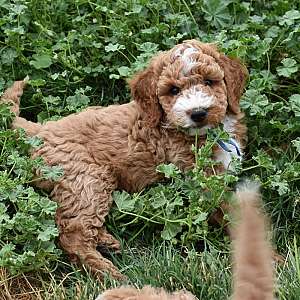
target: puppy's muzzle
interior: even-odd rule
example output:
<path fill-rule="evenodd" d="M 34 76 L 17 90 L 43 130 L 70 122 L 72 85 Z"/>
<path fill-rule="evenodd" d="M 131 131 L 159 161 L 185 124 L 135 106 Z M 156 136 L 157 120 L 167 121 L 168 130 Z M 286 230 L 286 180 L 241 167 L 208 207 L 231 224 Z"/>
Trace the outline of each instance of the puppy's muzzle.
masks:
<path fill-rule="evenodd" d="M 205 109 L 194 109 L 196 110 L 192 110 L 190 117 L 192 120 L 193 121 L 197 123 L 203 122 L 206 118 L 208 113 L 207 112 Z"/>

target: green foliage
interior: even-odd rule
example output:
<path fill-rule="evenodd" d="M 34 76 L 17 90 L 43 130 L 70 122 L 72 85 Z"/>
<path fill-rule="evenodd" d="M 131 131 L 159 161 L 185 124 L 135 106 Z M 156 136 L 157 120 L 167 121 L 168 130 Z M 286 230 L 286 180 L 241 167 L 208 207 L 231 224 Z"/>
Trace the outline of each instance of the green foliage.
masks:
<path fill-rule="evenodd" d="M 203 2 L 202 11 L 204 12 L 204 16 L 205 20 L 212 24 L 215 27 L 219 29 L 225 28 L 232 24 L 232 18 L 229 12 L 229 11 L 228 7 L 231 1 L 217 0 L 204 0 Z"/>
<path fill-rule="evenodd" d="M 219 164 L 211 159 L 212 155 L 212 149 L 219 137 L 217 134 L 215 138 L 209 133 L 206 145 L 200 148 L 194 147 L 195 159 L 197 162 L 194 169 L 183 174 L 175 165 L 171 164 L 158 166 L 157 171 L 163 173 L 168 180 L 167 182 L 158 184 L 143 193 L 138 193 L 131 195 L 125 192 L 114 192 L 114 198 L 117 209 L 113 211 L 111 216 L 115 224 L 121 228 L 120 232 L 131 232 L 131 240 L 142 235 L 146 238 L 155 234 L 157 240 L 159 234 L 162 239 L 182 246 L 190 248 L 201 239 L 207 242 L 215 240 L 219 230 L 208 230 L 208 223 L 209 215 L 213 213 L 220 205 L 222 201 L 228 201 L 231 196 L 228 186 L 238 180 L 238 177 L 233 174 L 227 173 L 223 175 L 212 174 L 208 177 L 205 170 L 213 170 Z"/>
<path fill-rule="evenodd" d="M 0 129 L 0 145 L 1 149 L 0 164 L 0 267 L 5 267 L 14 273 L 40 269 L 59 257 L 60 251 L 55 245 L 54 240 L 59 234 L 54 221 L 54 215 L 57 207 L 56 203 L 52 201 L 46 196 L 33 189 L 29 184 L 35 180 L 33 169 L 41 169 L 45 178 L 52 179 L 57 179 L 61 170 L 52 169 L 44 165 L 40 159 L 32 160 L 28 158 L 28 151 L 30 147 L 39 146 L 40 141 L 35 138 L 26 138 L 22 129 L 18 131 L 7 129 L 12 117 L 6 105 L 0 104 L 1 118 Z"/>
<path fill-rule="evenodd" d="M 276 245 L 284 253 L 288 252 L 286 245 L 293 244 L 294 239 L 299 240 L 300 233 L 299 210 L 300 146 L 299 142 L 300 124 L 299 68 L 300 60 L 300 10 L 299 1 L 276 0 L 272 1 L 201 0 L 181 1 L 167 0 L 99 1 L 50 1 L 0 0 L 0 91 L 15 81 L 29 75 L 30 84 L 22 99 L 22 116 L 35 121 L 54 120 L 70 113 L 79 111 L 87 105 L 105 105 L 129 101 L 129 94 L 124 79 L 145 66 L 149 58 L 158 51 L 167 49 L 184 39 L 197 38 L 204 42 L 216 42 L 223 51 L 229 55 L 241 57 L 249 69 L 249 81 L 240 105 L 246 113 L 249 141 L 243 166 L 236 166 L 243 176 L 253 176 L 260 180 L 266 207 L 273 222 Z M 159 171 L 164 173 L 168 179 L 166 183 L 155 186 L 139 194 L 129 195 L 118 191 L 115 195 L 116 205 L 110 217 L 109 228 L 134 243 L 139 239 L 148 236 L 145 242 L 147 247 L 149 236 L 153 235 L 161 240 L 167 240 L 176 245 L 186 245 L 190 248 L 199 239 L 217 250 L 212 257 L 217 258 L 225 241 L 207 223 L 208 214 L 218 206 L 220 198 L 236 180 L 235 175 L 214 176 L 210 179 L 204 178 L 203 167 L 211 163 L 209 159 L 209 144 L 195 153 L 198 157 L 198 165 L 194 170 L 185 175 L 172 165 L 160 167 Z M 1 122 L 0 208 L 1 232 L 1 263 L 13 271 L 30 269 L 34 264 L 37 268 L 58 257 L 58 251 L 53 244 L 57 232 L 53 224 L 54 204 L 41 191 L 32 189 L 31 183 L 34 179 L 32 169 L 38 167 L 43 169 L 44 175 L 56 179 L 61 173 L 59 169 L 48 169 L 38 160 L 28 160 L 27 152 L 30 146 L 38 146 L 39 141 L 26 139 L 23 132 L 6 129 L 12 120 L 6 106 L 0 106 Z M 288 282 L 288 273 L 297 274 L 292 265 L 283 269 L 282 285 Z M 280 288 L 279 299 L 290 299 L 293 291 Z M 206 285 L 207 290 L 196 289 L 197 295 L 208 296 L 210 288 Z M 299 290 L 299 286 L 294 285 L 293 290 Z M 215 274 L 208 268 L 208 274 Z"/>
<path fill-rule="evenodd" d="M 297 61 L 291 58 L 286 58 L 282 60 L 282 62 L 283 66 L 281 66 L 277 67 L 277 72 L 279 76 L 290 77 L 291 77 L 292 74 L 297 72 L 298 70 L 298 68 Z"/>

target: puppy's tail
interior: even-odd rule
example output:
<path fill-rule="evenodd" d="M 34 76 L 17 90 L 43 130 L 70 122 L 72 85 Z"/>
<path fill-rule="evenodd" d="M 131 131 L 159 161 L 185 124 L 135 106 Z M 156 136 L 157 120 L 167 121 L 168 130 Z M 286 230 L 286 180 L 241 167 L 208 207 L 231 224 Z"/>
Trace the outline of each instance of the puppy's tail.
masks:
<path fill-rule="evenodd" d="M 19 116 L 19 113 L 20 99 L 23 93 L 23 90 L 27 83 L 29 78 L 27 77 L 23 80 L 19 81 L 15 81 L 12 86 L 5 90 L 1 98 L 1 102 L 9 103 L 11 106 L 11 111 L 17 116 Z"/>
<path fill-rule="evenodd" d="M 271 257 L 271 248 L 266 237 L 266 221 L 264 215 L 259 211 L 260 201 L 259 185 L 252 182 L 246 182 L 242 185 L 240 185 L 236 193 L 236 197 L 239 202 L 240 208 L 240 220 L 235 230 L 236 238 L 234 242 L 234 287 L 233 300 L 273 300 L 273 271 Z"/>
<path fill-rule="evenodd" d="M 13 122 L 12 124 L 12 128 L 22 128 L 26 131 L 27 135 L 31 136 L 35 135 L 39 132 L 41 125 L 39 124 L 28 121 L 26 119 L 19 117 L 20 107 L 20 99 L 23 93 L 23 90 L 27 83 L 29 79 L 27 76 L 24 80 L 19 81 L 15 81 L 12 86 L 5 90 L 2 96 L 1 97 L 0 102 L 10 104 L 11 106 L 10 110 L 14 113 L 16 117 Z"/>

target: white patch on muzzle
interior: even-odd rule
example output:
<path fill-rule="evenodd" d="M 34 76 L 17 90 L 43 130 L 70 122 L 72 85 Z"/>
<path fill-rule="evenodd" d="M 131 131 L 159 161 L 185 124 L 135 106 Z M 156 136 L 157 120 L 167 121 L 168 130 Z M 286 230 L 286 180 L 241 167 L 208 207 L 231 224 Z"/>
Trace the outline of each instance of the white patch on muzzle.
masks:
<path fill-rule="evenodd" d="M 196 123 L 190 118 L 189 113 L 193 110 L 202 109 L 206 109 L 210 107 L 214 102 L 214 97 L 210 96 L 203 92 L 193 87 L 183 93 L 176 101 L 172 109 L 172 111 L 175 117 L 179 122 L 181 127 L 186 128 L 196 126 Z"/>

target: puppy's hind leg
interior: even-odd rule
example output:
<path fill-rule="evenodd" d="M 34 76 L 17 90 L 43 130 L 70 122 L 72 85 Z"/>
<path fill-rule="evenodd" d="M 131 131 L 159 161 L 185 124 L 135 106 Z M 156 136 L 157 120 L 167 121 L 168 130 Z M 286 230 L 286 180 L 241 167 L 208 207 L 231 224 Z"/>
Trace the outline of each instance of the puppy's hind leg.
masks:
<path fill-rule="evenodd" d="M 112 175 L 108 167 L 100 167 L 96 165 L 72 162 L 72 174 L 65 174 L 62 179 L 54 188 L 52 195 L 59 205 L 56 216 L 56 220 L 60 230 L 60 244 L 69 255 L 73 262 L 81 262 L 91 270 L 99 279 L 103 279 L 104 273 L 108 273 L 115 278 L 120 280 L 125 278 L 112 263 L 112 262 L 102 256 L 96 249 L 98 243 L 106 244 L 106 241 L 100 241 L 98 237 L 108 238 L 108 243 L 113 239 L 105 230 L 105 235 L 103 235 L 103 223 L 112 203 L 111 191 L 116 188 L 116 182 Z"/>

